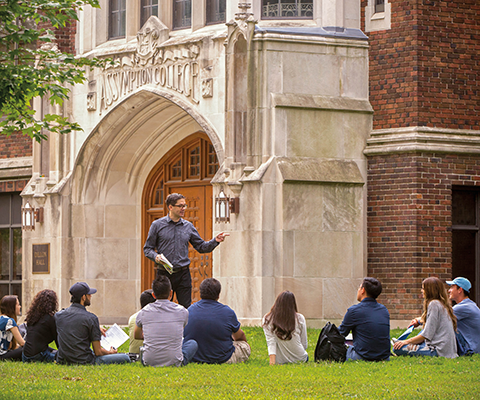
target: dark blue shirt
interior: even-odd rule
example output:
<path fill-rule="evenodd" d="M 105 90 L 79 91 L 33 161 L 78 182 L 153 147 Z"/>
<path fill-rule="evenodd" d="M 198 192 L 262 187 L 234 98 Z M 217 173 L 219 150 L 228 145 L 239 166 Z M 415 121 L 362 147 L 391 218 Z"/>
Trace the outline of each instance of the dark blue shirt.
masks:
<path fill-rule="evenodd" d="M 387 308 L 372 298 L 366 297 L 359 303 L 350 307 L 347 311 L 339 328 L 340 333 L 346 337 L 351 331 L 353 335 L 353 346 L 356 353 L 367 360 L 384 360 L 389 358 L 390 354 L 390 317 Z"/>
<path fill-rule="evenodd" d="M 181 268 L 189 266 L 190 262 L 188 255 L 188 244 L 191 243 L 195 250 L 201 253 L 208 253 L 214 250 L 219 243 L 214 238 L 207 242 L 202 239 L 194 226 L 191 222 L 181 219 L 176 224 L 168 215 L 154 221 L 151 225 L 147 239 L 143 249 L 146 257 L 154 261 L 156 256 L 161 253 L 170 261 L 175 269 Z"/>
<path fill-rule="evenodd" d="M 194 339 L 198 345 L 198 349 L 192 361 L 200 363 L 224 363 L 230 359 L 234 351 L 232 335 L 240 329 L 240 323 L 237 318 L 235 312 L 229 307 L 214 300 L 206 300 L 202 299 L 189 307 L 189 312 L 188 323 L 185 328 L 184 333 L 184 341 Z"/>

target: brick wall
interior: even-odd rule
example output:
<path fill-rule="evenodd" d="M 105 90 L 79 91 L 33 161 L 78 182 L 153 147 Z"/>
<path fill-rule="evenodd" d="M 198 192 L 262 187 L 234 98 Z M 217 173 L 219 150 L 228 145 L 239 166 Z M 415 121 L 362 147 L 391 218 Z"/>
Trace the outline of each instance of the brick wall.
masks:
<path fill-rule="evenodd" d="M 32 139 L 23 135 L 19 132 L 8 137 L 0 134 L 0 158 L 11 158 L 27 156 L 32 156 Z M 75 54 L 75 45 L 76 21 L 72 21 L 72 23 L 61 29 L 55 29 L 54 31 L 57 38 L 57 44 L 60 51 Z M 44 28 L 50 28 L 46 23 L 40 26 Z"/>
<path fill-rule="evenodd" d="M 24 189 L 28 182 L 28 180 L 18 180 L 14 181 L 0 181 L 0 193 L 7 192 L 20 192 Z"/>
<path fill-rule="evenodd" d="M 374 110 L 373 129 L 383 129 L 410 126 L 426 126 L 457 129 L 480 129 L 480 114 L 477 109 L 480 102 L 480 82 L 478 78 L 480 71 L 480 3 L 476 0 L 422 1 L 411 0 L 407 1 L 389 0 L 391 7 L 391 30 L 367 32 L 370 40 L 370 101 Z M 367 1 L 362 0 L 362 29 L 365 29 L 364 18 L 364 11 Z"/>
<path fill-rule="evenodd" d="M 56 38 L 56 43 L 60 51 L 71 54 L 75 54 L 75 39 L 77 23 L 76 21 L 72 21 L 71 24 L 67 24 L 64 28 L 57 29 L 53 29 Z M 41 28 L 48 29 L 52 29 L 52 28 L 49 24 L 43 23 L 38 25 Z"/>
<path fill-rule="evenodd" d="M 422 306 L 420 294 L 421 282 L 424 278 L 434 275 L 444 280 L 451 277 L 451 249 L 452 245 L 451 232 L 451 198 L 453 185 L 471 185 L 480 186 L 480 158 L 475 156 L 420 153 L 405 154 L 377 155 L 368 158 L 368 209 L 367 213 L 368 267 L 368 274 L 379 279 L 384 286 L 384 291 L 379 300 L 389 308 L 392 319 L 409 320 L 420 313 Z"/>
<path fill-rule="evenodd" d="M 21 133 L 14 133 L 8 137 L 0 134 L 0 159 L 6 158 L 10 158 L 32 156 L 32 140 L 30 137 L 22 135 Z"/>

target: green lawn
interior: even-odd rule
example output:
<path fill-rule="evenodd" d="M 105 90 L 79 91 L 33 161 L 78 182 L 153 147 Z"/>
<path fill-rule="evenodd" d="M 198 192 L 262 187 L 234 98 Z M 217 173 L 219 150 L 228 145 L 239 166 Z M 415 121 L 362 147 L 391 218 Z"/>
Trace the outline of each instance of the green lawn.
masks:
<path fill-rule="evenodd" d="M 393 357 L 390 362 L 370 363 L 366 362 L 328 363 L 313 363 L 313 353 L 320 330 L 309 329 L 309 352 L 310 361 L 306 364 L 275 366 L 269 366 L 265 339 L 261 328 L 244 327 L 245 331 L 252 348 L 252 357 L 247 363 L 239 365 L 203 365 L 191 364 L 182 368 L 159 368 L 143 367 L 137 363 L 121 366 L 67 366 L 0 362 L 2 381 L 0 399 L 26 398 L 31 399 L 135 399 L 139 398 L 162 399 L 206 398 L 249 399 L 334 398 L 386 399 L 393 398 L 480 399 L 480 355 L 460 359 Z M 395 329 L 391 335 L 398 336 L 401 331 Z"/>

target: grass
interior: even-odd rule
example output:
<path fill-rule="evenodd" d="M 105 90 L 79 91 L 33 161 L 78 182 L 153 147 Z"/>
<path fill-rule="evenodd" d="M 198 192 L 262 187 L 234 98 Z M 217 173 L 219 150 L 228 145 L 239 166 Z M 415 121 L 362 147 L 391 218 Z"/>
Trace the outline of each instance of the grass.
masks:
<path fill-rule="evenodd" d="M 2 387 L 0 391 L 0 399 L 85 399 L 89 398 L 106 399 L 142 398 L 159 399 L 163 398 L 176 399 L 194 398 L 211 399 L 262 399 L 327 398 L 395 399 L 399 398 L 434 399 L 454 398 L 469 399 L 480 399 L 480 355 L 460 359 L 395 357 L 389 362 L 370 363 L 366 362 L 348 362 L 341 364 L 321 362 L 317 364 L 312 361 L 319 330 L 309 329 L 309 362 L 305 364 L 269 366 L 266 344 L 262 329 L 257 327 L 244 327 L 245 332 L 252 348 L 252 354 L 248 363 L 236 365 L 206 365 L 190 364 L 186 367 L 150 368 L 136 363 L 128 365 L 80 366 L 64 366 L 49 364 L 0 363 L 0 373 L 2 377 Z M 392 336 L 398 336 L 402 330 L 392 330 Z M 129 351 L 125 346 L 119 351 Z"/>

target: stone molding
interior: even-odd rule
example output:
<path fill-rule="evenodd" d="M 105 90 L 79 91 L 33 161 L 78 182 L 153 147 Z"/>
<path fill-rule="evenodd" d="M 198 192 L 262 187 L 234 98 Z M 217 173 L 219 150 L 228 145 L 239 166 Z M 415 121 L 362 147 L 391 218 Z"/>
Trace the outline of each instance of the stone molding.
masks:
<path fill-rule="evenodd" d="M 31 177 L 32 175 L 33 157 L 18 157 L 14 158 L 0 159 L 0 179 L 14 178 L 25 177 Z"/>
<path fill-rule="evenodd" d="M 276 165 L 280 173 L 281 182 L 298 182 L 321 183 L 339 183 L 359 185 L 363 185 L 365 181 L 356 162 L 345 160 L 331 160 L 310 158 L 277 157 L 273 156 L 249 174 L 244 174 L 237 183 L 229 181 L 229 174 L 225 173 L 225 169 L 219 171 L 211 182 L 215 185 L 220 185 L 225 184 L 229 185 L 238 184 L 242 185 L 248 182 L 255 182 L 262 181 L 267 171 Z"/>
<path fill-rule="evenodd" d="M 364 152 L 365 156 L 395 153 L 418 152 L 422 152 L 426 151 L 431 152 L 468 154 L 480 154 L 480 130 L 460 130 L 426 127 L 405 127 L 403 128 L 385 129 L 372 131 Z"/>
<path fill-rule="evenodd" d="M 348 111 L 368 113 L 373 113 L 373 110 L 368 100 L 363 100 L 344 97 L 336 97 L 295 94 L 284 94 L 272 93 L 272 106 L 275 107 L 296 108 L 311 109 L 323 109 L 341 111 Z"/>

